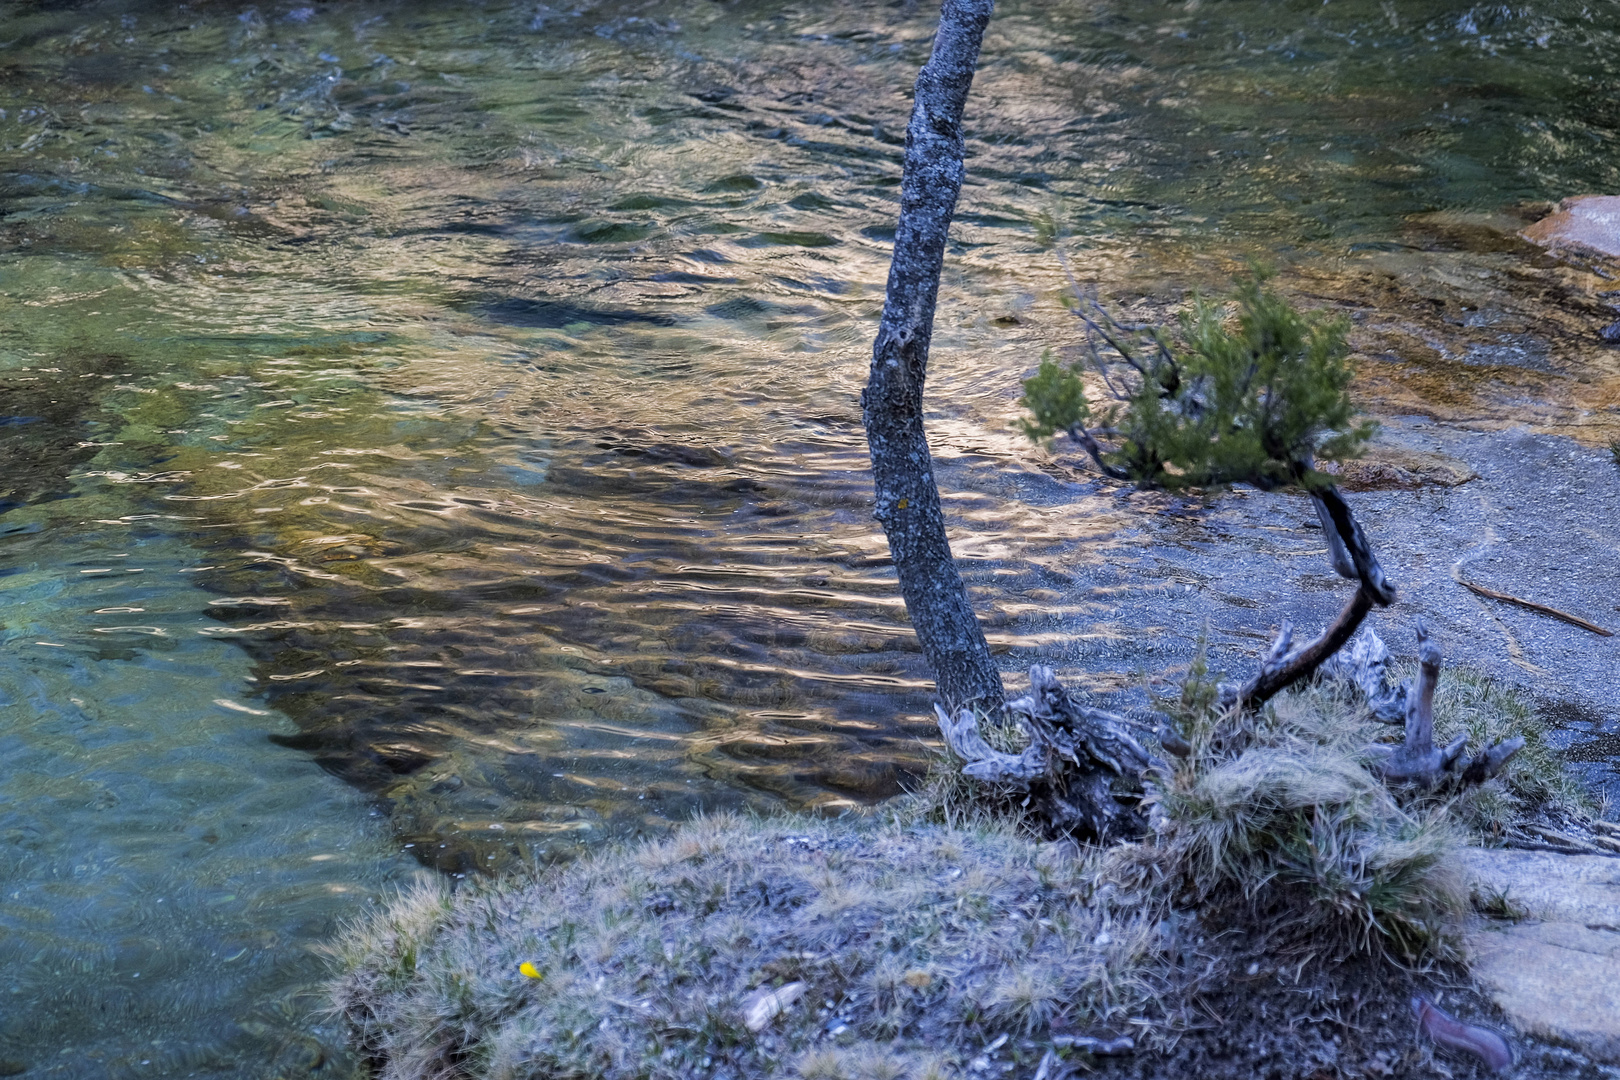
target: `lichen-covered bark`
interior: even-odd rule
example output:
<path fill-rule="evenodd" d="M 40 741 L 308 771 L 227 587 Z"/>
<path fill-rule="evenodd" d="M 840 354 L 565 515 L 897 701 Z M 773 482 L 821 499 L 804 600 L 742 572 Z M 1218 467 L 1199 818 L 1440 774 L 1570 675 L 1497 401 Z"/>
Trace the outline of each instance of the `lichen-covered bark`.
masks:
<path fill-rule="evenodd" d="M 935 674 L 940 696 L 953 711 L 976 702 L 985 708 L 1000 709 L 1004 696 L 1000 677 L 968 600 L 948 543 L 923 422 L 922 398 L 944 249 L 964 173 L 961 121 L 993 0 L 945 0 L 931 57 L 916 81 L 913 113 L 907 131 L 899 216 L 883 314 L 874 348 L 870 379 L 861 399 L 873 468 L 876 493 L 874 515 L 884 527 L 911 622 Z"/>

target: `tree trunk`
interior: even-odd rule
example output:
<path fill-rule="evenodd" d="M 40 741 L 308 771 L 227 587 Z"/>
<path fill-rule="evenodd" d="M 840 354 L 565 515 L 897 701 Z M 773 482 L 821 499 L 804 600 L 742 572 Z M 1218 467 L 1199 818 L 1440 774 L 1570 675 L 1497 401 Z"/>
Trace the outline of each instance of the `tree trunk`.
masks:
<path fill-rule="evenodd" d="M 952 711 L 972 705 L 999 710 L 1004 700 L 1002 683 L 968 599 L 949 546 L 923 422 L 922 398 L 945 243 L 964 174 L 961 120 L 993 0 L 945 0 L 932 54 L 916 81 L 913 112 L 907 131 L 899 216 L 883 314 L 874 349 L 869 383 L 861 397 L 876 492 L 874 516 L 883 525 L 914 630 L 935 673 L 939 694 Z"/>

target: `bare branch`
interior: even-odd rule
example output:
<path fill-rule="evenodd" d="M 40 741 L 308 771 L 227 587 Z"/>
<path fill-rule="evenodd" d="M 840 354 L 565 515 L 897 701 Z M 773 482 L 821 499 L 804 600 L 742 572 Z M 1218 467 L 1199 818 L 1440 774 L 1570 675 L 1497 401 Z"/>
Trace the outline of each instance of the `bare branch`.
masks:
<path fill-rule="evenodd" d="M 1311 497 L 1329 548 L 1330 561 L 1335 571 L 1342 577 L 1352 580 L 1357 580 L 1356 568 L 1326 505 L 1321 497 L 1313 493 Z"/>
<path fill-rule="evenodd" d="M 1346 576 L 1358 581 L 1362 590 L 1368 592 L 1371 600 L 1380 606 L 1388 606 L 1396 597 L 1396 589 L 1386 579 L 1367 538 L 1356 521 L 1343 497 L 1333 485 L 1311 492 L 1323 521 L 1324 532 L 1330 536 L 1330 551 L 1334 542 L 1342 546 L 1342 552 L 1334 553 L 1335 569 L 1341 556 L 1349 560 L 1353 573 Z"/>
<path fill-rule="evenodd" d="M 1077 309 L 1076 314 L 1111 347 L 1120 355 L 1122 359 L 1145 379 L 1152 378 L 1151 373 L 1131 355 L 1130 351 L 1100 323 Z M 1102 376 L 1107 379 L 1105 366 L 1093 349 L 1092 354 L 1093 364 Z M 1090 302 L 1095 310 L 1103 311 L 1100 305 L 1094 299 Z"/>
<path fill-rule="evenodd" d="M 1094 437 L 1083 427 L 1076 425 L 1068 429 L 1067 434 L 1088 453 L 1100 471 L 1111 478 L 1127 482 L 1131 478 L 1127 472 L 1104 461 L 1102 457 L 1103 449 Z"/>
<path fill-rule="evenodd" d="M 1263 660 L 1259 672 L 1244 685 L 1222 684 L 1220 690 L 1220 704 L 1247 710 L 1257 709 L 1272 697 L 1294 683 L 1310 676 L 1351 638 L 1375 603 L 1370 591 L 1364 586 L 1359 588 L 1334 621 L 1320 636 L 1296 650 L 1290 650 L 1292 628 L 1286 622 L 1276 642 Z"/>
<path fill-rule="evenodd" d="M 1087 352 L 1092 364 L 1117 399 L 1126 401 L 1128 397 L 1115 387 L 1105 365 L 1090 338 L 1093 333 L 1099 335 L 1145 380 L 1154 376 L 1102 323 L 1107 322 L 1122 337 L 1132 334 L 1139 334 L 1147 327 L 1123 325 L 1097 300 L 1094 289 L 1083 288 L 1076 279 L 1062 250 L 1057 248 L 1057 257 L 1077 302 L 1074 312 L 1087 327 Z M 1154 343 L 1162 360 L 1171 356 L 1163 343 L 1155 337 Z M 1104 321 L 1100 322 L 1086 313 L 1087 306 Z"/>

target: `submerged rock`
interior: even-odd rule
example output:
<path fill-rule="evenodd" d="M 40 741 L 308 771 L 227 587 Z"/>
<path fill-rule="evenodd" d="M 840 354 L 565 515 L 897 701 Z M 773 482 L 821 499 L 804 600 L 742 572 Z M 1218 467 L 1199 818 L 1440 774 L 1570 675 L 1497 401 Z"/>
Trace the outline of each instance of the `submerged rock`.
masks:
<path fill-rule="evenodd" d="M 1453 456 L 1380 441 L 1369 446 L 1363 457 L 1339 462 L 1324 462 L 1320 470 L 1334 477 L 1341 490 L 1353 492 L 1383 490 L 1415 490 L 1426 487 L 1456 487 L 1479 477 L 1473 468 Z"/>
<path fill-rule="evenodd" d="M 1538 245 L 1557 251 L 1568 250 L 1620 259 L 1620 196 L 1593 196 L 1576 197 L 1564 200 L 1557 211 L 1526 228 L 1521 235 Z"/>

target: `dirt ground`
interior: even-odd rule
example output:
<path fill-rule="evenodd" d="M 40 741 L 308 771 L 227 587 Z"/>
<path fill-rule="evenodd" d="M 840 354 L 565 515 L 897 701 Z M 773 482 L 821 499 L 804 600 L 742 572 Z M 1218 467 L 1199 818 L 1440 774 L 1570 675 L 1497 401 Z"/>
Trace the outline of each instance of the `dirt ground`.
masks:
<path fill-rule="evenodd" d="M 1498 1011 L 1472 986 L 1465 971 L 1448 965 L 1416 972 L 1361 959 L 1313 972 L 1308 966 L 1297 983 L 1294 970 L 1279 971 L 1267 964 L 1266 954 L 1237 938 L 1227 944 L 1227 963 L 1232 975 L 1220 989 L 1199 1000 L 1208 1024 L 1184 1034 L 1168 1054 L 1125 1059 L 1096 1059 L 1096 1075 L 1129 1080 L 1338 1080 L 1434 1077 L 1475 1080 L 1504 1074 L 1526 1080 L 1590 1080 L 1620 1076 L 1620 1069 L 1593 1063 L 1574 1051 L 1512 1034 Z M 1418 1033 L 1410 997 L 1421 992 L 1455 1018 L 1507 1032 L 1518 1060 L 1506 1074 L 1493 1073 L 1474 1058 L 1442 1049 Z"/>

